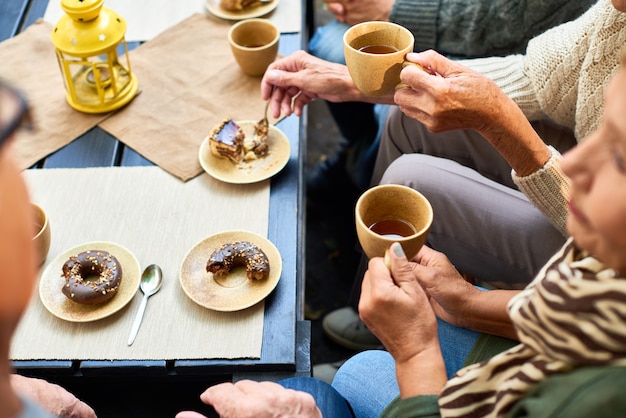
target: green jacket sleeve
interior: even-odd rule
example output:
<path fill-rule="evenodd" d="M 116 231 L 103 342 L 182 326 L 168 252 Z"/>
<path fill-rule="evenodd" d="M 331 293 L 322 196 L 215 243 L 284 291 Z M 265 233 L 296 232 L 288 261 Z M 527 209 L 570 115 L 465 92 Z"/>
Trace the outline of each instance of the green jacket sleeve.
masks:
<path fill-rule="evenodd" d="M 599 367 L 580 368 L 568 373 L 559 374 L 547 378 L 533 389 L 528 396 L 517 402 L 509 414 L 508 418 L 615 418 L 624 416 L 626 412 L 626 398 L 623 391 L 626 386 L 626 367 Z M 437 401 L 437 396 L 420 396 L 401 400 L 397 398 L 382 412 L 381 418 L 399 417 L 406 418 L 434 418 L 440 416 Z"/>
<path fill-rule="evenodd" d="M 626 397 L 623 390 L 626 386 L 626 367 L 599 367 L 584 367 L 571 372 L 552 376 L 537 385 L 528 396 L 517 403 L 509 415 L 512 418 L 522 418 L 526 417 L 539 418 L 598 418 L 623 417 L 626 413 Z"/>
<path fill-rule="evenodd" d="M 393 400 L 385 409 L 381 414 L 379 418 L 393 418 L 397 417 L 408 418 L 435 418 L 440 417 L 438 402 L 438 396 L 434 395 L 426 395 L 407 398 L 402 400 L 398 397 Z M 501 337 L 485 334 L 481 334 L 477 339 L 464 362 L 465 366 L 486 360 L 520 343 Z"/>
<path fill-rule="evenodd" d="M 439 396 L 433 395 L 429 395 L 427 396 L 420 396 L 409 398 L 402 400 L 399 398 L 394 399 L 385 409 L 381 414 L 379 418 L 390 418 L 394 417 L 411 418 L 436 418 L 440 417 L 439 408 L 437 401 Z"/>
<path fill-rule="evenodd" d="M 550 28 L 564 22 L 576 19 L 598 0 L 405 0 L 396 0 L 390 15 L 390 21 L 403 25 L 415 34 L 415 51 L 434 49 L 446 55 L 462 57 L 478 57 L 524 53 L 528 40 Z"/>

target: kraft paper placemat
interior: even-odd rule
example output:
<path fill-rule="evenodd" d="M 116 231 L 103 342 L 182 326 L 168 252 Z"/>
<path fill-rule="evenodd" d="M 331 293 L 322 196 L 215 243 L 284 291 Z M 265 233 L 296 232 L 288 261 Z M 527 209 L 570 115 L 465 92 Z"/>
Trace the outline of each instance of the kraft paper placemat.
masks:
<path fill-rule="evenodd" d="M 0 43 L 0 78 L 21 90 L 28 99 L 31 108 L 35 130 L 31 131 L 20 130 L 16 134 L 16 139 L 13 144 L 13 153 L 22 169 L 30 167 L 38 161 L 68 144 L 106 118 L 109 114 L 91 115 L 77 112 L 66 103 L 64 86 L 51 39 L 52 26 L 40 20 L 15 37 Z"/>
<path fill-rule="evenodd" d="M 264 312 L 264 301 L 239 312 L 216 312 L 201 307 L 188 298 L 179 284 L 179 270 L 186 253 L 198 242 L 215 233 L 227 230 L 247 230 L 267 237 L 269 197 L 269 181 L 248 185 L 230 185 L 202 175 L 185 184 L 157 167 L 111 167 L 82 169 L 46 169 L 26 170 L 24 174 L 30 189 L 32 200 L 44 207 L 49 216 L 52 234 L 52 241 L 46 264 L 68 249 L 85 242 L 110 241 L 124 246 L 136 255 L 142 271 L 148 264 L 157 263 L 163 268 L 164 280 L 161 290 L 149 299 L 141 327 L 133 346 L 126 346 L 130 330 L 142 297 L 140 289 L 127 307 L 107 318 L 87 323 L 75 323 L 62 320 L 51 314 L 43 305 L 36 290 L 14 338 L 10 357 L 15 360 L 46 359 L 166 359 L 259 358 L 261 352 Z"/>
<path fill-rule="evenodd" d="M 175 1 L 167 0 L 106 0 L 104 5 L 121 15 L 127 22 L 126 40 L 129 42 L 134 41 L 146 41 L 152 39 L 163 31 L 196 13 L 209 14 L 204 2 L 209 0 L 179 0 Z M 300 33 L 302 21 L 301 12 L 301 0 L 280 0 L 274 11 L 262 17 L 270 20 L 276 24 L 282 33 Z M 48 4 L 44 16 L 44 20 L 54 25 L 64 14 L 59 1 L 51 0 Z"/>
<path fill-rule="evenodd" d="M 185 182 L 203 172 L 198 160 L 198 152 L 201 143 L 215 125 L 226 117 L 231 117 L 236 120 L 259 120 L 263 115 L 265 104 L 260 95 L 260 77 L 250 77 L 241 72 L 232 55 L 227 39 L 227 34 L 230 24 L 210 18 L 201 14 L 196 14 L 130 52 L 132 70 L 136 73 L 142 93 L 124 108 L 103 122 L 99 126 L 149 160 Z"/>

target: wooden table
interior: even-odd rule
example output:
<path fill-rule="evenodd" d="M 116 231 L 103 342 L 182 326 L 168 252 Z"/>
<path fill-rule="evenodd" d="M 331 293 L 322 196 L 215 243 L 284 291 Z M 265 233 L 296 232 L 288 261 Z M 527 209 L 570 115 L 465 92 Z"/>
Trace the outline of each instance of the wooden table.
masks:
<path fill-rule="evenodd" d="M 310 375 L 310 323 L 303 320 L 304 292 L 303 264 L 304 244 L 303 234 L 302 187 L 305 131 L 302 120 L 292 117 L 283 120 L 277 125 L 290 139 L 292 158 L 282 174 L 271 180 L 268 237 L 277 247 L 283 256 L 283 270 L 276 297 L 266 304 L 264 322 L 264 333 L 261 358 L 257 360 L 82 361 L 27 361 L 13 362 L 18 372 L 57 382 L 68 388 L 97 409 L 99 417 L 171 416 L 183 407 L 200 410 L 201 404 L 197 399 L 201 390 L 212 383 L 245 378 L 274 380 L 295 375 Z M 153 164 L 101 129 L 96 127 L 57 152 L 38 162 L 32 169 L 122 166 L 145 166 Z M 48 0 L 2 0 L 0 4 L 0 41 L 7 39 L 22 31 L 44 15 Z M 285 55 L 302 47 L 308 37 L 305 33 L 281 34 L 279 53 Z M 93 391 L 102 385 L 117 385 L 115 402 L 101 398 Z M 295 225 L 286 229 L 283 225 Z M 303 14 L 307 10 L 303 3 Z"/>

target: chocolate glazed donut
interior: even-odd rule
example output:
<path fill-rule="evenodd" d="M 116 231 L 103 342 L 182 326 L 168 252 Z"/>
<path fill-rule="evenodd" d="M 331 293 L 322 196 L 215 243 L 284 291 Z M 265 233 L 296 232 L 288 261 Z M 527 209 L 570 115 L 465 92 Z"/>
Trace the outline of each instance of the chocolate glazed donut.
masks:
<path fill-rule="evenodd" d="M 209 272 L 220 275 L 228 273 L 236 266 L 245 266 L 247 278 L 260 280 L 265 279 L 269 276 L 270 268 L 269 261 L 265 253 L 258 246 L 246 241 L 239 241 L 225 244 L 217 250 L 212 253 L 207 263 L 206 270 Z"/>
<path fill-rule="evenodd" d="M 108 252 L 99 250 L 89 250 L 78 254 L 69 258 L 62 267 L 63 277 L 65 277 L 66 282 L 61 291 L 71 300 L 78 303 L 91 305 L 103 303 L 116 295 L 120 285 L 122 277 L 122 269 L 120 264 L 116 258 Z"/>

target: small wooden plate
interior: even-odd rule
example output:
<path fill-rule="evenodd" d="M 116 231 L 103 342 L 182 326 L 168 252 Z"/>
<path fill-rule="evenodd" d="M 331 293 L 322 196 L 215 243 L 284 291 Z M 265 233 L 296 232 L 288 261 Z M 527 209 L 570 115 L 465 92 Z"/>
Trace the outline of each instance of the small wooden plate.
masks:
<path fill-rule="evenodd" d="M 180 282 L 183 289 L 189 298 L 199 305 L 212 310 L 228 312 L 241 310 L 254 305 L 268 296 L 277 285 L 281 275 L 282 267 L 282 259 L 276 247 L 267 239 L 257 234 L 246 231 L 225 231 L 208 237 L 199 242 L 189 251 L 185 257 L 180 270 Z M 258 246 L 267 255 L 270 265 L 270 273 L 268 278 L 260 280 L 248 279 L 244 267 L 237 267 L 224 276 L 216 278 L 213 273 L 206 272 L 206 264 L 211 254 L 223 245 L 236 241 L 248 241 Z"/>
<path fill-rule="evenodd" d="M 71 322 L 89 322 L 105 318 L 117 312 L 129 303 L 135 295 L 139 287 L 141 274 L 139 262 L 133 254 L 123 246 L 110 242 L 89 242 L 67 250 L 52 260 L 42 274 L 39 285 L 39 296 L 46 309 L 59 318 Z M 79 304 L 69 299 L 63 294 L 61 289 L 65 284 L 65 280 L 62 276 L 62 266 L 70 257 L 87 250 L 102 250 L 108 252 L 117 258 L 122 268 L 122 280 L 117 294 L 109 300 L 101 304 L 91 305 Z"/>
<path fill-rule="evenodd" d="M 210 175 L 216 179 L 227 183 L 242 184 L 254 183 L 265 180 L 273 176 L 282 170 L 288 162 L 290 157 L 290 144 L 286 135 L 279 129 L 271 124 L 268 134 L 269 154 L 256 160 L 245 162 L 233 163 L 230 159 L 218 157 L 212 154 L 210 148 L 209 139 L 207 136 L 203 141 L 199 150 L 199 162 L 203 169 Z M 257 121 L 249 121 L 236 121 L 246 136 L 254 134 L 254 125 Z"/>
<path fill-rule="evenodd" d="M 238 12 L 234 12 L 223 9 L 220 5 L 220 0 L 206 0 L 205 5 L 208 11 L 215 16 L 227 20 L 232 20 L 236 21 L 246 19 L 260 17 L 270 13 L 272 11 L 278 6 L 279 0 L 274 0 L 270 2 Z M 294 0 L 287 0 L 292 1 Z"/>

